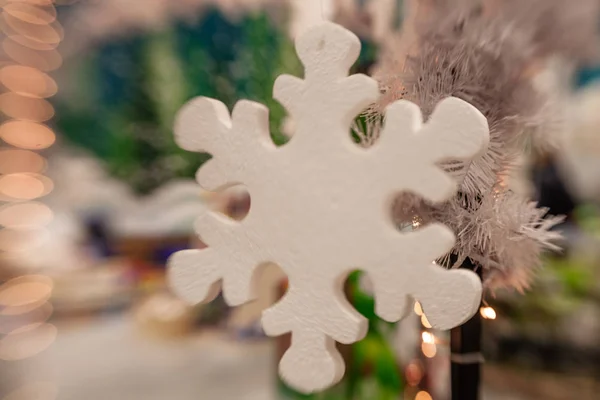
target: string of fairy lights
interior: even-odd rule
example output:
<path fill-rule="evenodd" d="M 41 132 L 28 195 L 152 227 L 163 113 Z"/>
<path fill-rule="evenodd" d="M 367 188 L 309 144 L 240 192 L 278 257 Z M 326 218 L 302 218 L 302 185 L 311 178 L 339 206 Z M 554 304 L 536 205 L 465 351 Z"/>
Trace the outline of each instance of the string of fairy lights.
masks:
<path fill-rule="evenodd" d="M 444 347 L 448 352 L 449 348 L 449 341 L 437 336 L 427 318 L 422 308 L 421 304 L 417 301 L 414 305 L 413 310 L 420 320 L 420 351 L 421 357 L 417 357 L 408 364 L 404 372 L 406 381 L 412 393 L 416 393 L 413 400 L 433 400 L 432 396 L 427 390 L 423 390 L 423 387 L 428 386 L 425 380 L 427 367 L 424 361 L 435 359 L 439 352 L 439 347 Z M 488 320 L 495 320 L 497 316 L 496 311 L 484 300 L 479 312 L 482 318 Z M 409 229 L 418 229 L 422 224 L 422 220 L 416 215 L 408 225 Z"/>
<path fill-rule="evenodd" d="M 35 251 L 35 243 L 45 238 L 45 227 L 53 220 L 53 212 L 42 200 L 54 189 L 53 181 L 45 174 L 47 163 L 43 153 L 55 143 L 56 135 L 49 125 L 55 110 L 48 100 L 58 92 L 58 86 L 49 74 L 61 67 L 62 59 L 57 49 L 63 38 L 63 29 L 57 19 L 56 1 L 52 0 L 2 0 L 0 4 L 1 8 L 0 27 L 3 33 L 0 45 L 0 82 L 2 86 L 0 97 L 0 112 L 2 116 L 0 132 L 0 283 L 0 353 L 0 361 L 20 361 L 34 357 L 51 346 L 57 335 L 57 327 L 47 322 L 54 311 L 49 301 L 54 284 L 50 277 L 38 274 L 34 271 L 20 271 L 14 262 L 23 251 Z M 39 399 L 55 399 L 58 391 L 53 384 L 46 382 L 33 382 L 21 387 L 7 397 L 24 398 L 34 392 Z"/>

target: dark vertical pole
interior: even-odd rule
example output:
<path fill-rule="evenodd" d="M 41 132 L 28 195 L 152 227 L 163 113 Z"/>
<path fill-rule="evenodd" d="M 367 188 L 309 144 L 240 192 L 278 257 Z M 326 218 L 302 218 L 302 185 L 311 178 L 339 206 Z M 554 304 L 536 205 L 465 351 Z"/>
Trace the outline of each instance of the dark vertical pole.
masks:
<path fill-rule="evenodd" d="M 480 388 L 481 366 L 483 359 L 481 351 L 482 323 L 480 313 L 476 313 L 471 319 L 461 326 L 451 330 L 451 386 L 452 400 L 479 400 L 480 396 Z M 475 270 L 471 261 L 467 259 L 460 268 Z M 481 279 L 480 269 L 478 269 L 480 277 Z"/>

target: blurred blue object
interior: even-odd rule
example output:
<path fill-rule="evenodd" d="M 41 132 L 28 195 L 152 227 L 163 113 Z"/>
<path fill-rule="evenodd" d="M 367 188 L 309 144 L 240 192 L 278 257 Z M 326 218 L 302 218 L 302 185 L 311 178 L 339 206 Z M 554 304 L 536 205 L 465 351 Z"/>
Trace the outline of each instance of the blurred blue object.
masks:
<path fill-rule="evenodd" d="M 159 266 L 166 266 L 167 261 L 171 255 L 175 253 L 180 251 L 189 249 L 191 246 L 177 245 L 173 245 L 171 246 L 167 246 L 158 248 L 154 254 L 153 261 Z"/>
<path fill-rule="evenodd" d="M 600 66 L 593 67 L 580 69 L 576 75 L 576 79 L 575 84 L 576 88 L 581 88 L 589 85 L 600 80 Z"/>

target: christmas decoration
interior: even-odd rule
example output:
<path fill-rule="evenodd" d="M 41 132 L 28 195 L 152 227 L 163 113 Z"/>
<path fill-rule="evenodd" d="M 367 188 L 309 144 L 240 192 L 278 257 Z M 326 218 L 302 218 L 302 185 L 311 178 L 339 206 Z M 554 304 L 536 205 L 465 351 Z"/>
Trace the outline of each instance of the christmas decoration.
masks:
<path fill-rule="evenodd" d="M 284 270 L 290 282 L 289 290 L 280 302 L 264 312 L 262 322 L 266 333 L 273 336 L 292 332 L 292 344 L 280 363 L 280 373 L 288 384 L 305 392 L 318 391 L 338 382 L 344 373 L 344 364 L 333 342 L 352 343 L 365 337 L 366 320 L 349 305 L 342 292 L 343 282 L 351 271 L 362 268 L 373 281 L 377 315 L 388 321 L 398 321 L 411 307 L 410 297 L 418 299 L 432 325 L 441 329 L 449 329 L 469 319 L 480 307 L 481 283 L 471 271 L 445 270 L 432 262 L 452 249 L 453 234 L 442 225 L 432 224 L 410 233 L 400 233 L 395 227 L 388 212 L 394 193 L 410 191 L 434 203 L 449 199 L 455 192 L 457 182 L 438 165 L 452 160 L 467 161 L 481 153 L 487 144 L 488 127 L 485 118 L 474 107 L 459 99 L 449 98 L 440 102 L 424 125 L 418 107 L 407 101 L 394 102 L 387 109 L 385 126 L 376 144 L 366 151 L 352 142 L 350 127 L 355 116 L 378 99 L 377 82 L 363 75 L 346 76 L 350 67 L 360 54 L 360 42 L 353 34 L 332 23 L 322 23 L 300 37 L 295 46 L 305 68 L 305 80 L 284 75 L 275 82 L 274 95 L 290 112 L 297 128 L 290 143 L 278 149 L 271 141 L 266 107 L 245 100 L 235 105 L 231 118 L 225 105 L 213 99 L 197 98 L 185 106 L 176 121 L 176 141 L 185 150 L 209 153 L 214 157 L 198 171 L 197 180 L 207 190 L 217 190 L 241 183 L 247 187 L 252 198 L 249 215 L 241 223 L 207 210 L 196 223 L 198 235 L 209 245 L 209 249 L 181 251 L 171 258 L 169 276 L 172 287 L 183 299 L 196 303 L 214 299 L 222 285 L 225 299 L 233 307 L 254 299 L 254 284 L 260 269 L 269 263 L 276 263 Z"/>

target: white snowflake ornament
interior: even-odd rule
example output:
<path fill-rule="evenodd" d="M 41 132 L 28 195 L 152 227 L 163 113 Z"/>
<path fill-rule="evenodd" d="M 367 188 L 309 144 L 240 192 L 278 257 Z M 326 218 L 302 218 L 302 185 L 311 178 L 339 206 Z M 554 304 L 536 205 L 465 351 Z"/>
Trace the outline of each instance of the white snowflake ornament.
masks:
<path fill-rule="evenodd" d="M 345 367 L 334 341 L 351 344 L 365 337 L 368 321 L 352 308 L 343 293 L 343 284 L 351 270 L 365 270 L 373 284 L 377 315 L 388 321 L 399 321 L 412 305 L 412 299 L 419 300 L 432 325 L 445 330 L 463 323 L 478 310 L 482 286 L 474 272 L 445 269 L 432 262 L 452 249 L 455 237 L 449 229 L 436 223 L 410 233 L 400 233 L 392 222 L 390 208 L 395 194 L 409 190 L 435 203 L 445 200 L 456 193 L 457 183 L 437 165 L 448 160 L 467 160 L 483 152 L 488 141 L 487 121 L 475 108 L 461 100 L 450 97 L 440 103 L 425 125 L 418 106 L 406 101 L 395 102 L 387 111 L 386 125 L 378 142 L 367 150 L 353 143 L 349 128 L 356 115 L 378 99 L 378 83 L 364 75 L 347 76 L 361 49 L 358 38 L 338 25 L 323 22 L 297 39 L 296 49 L 305 67 L 305 79 L 282 75 L 275 83 L 274 96 L 287 108 L 295 122 L 296 131 L 289 143 L 278 148 L 270 140 L 267 108 L 245 100 L 235 106 L 231 118 L 225 105 L 213 99 L 197 98 L 184 107 L 177 119 L 175 133 L 178 144 L 185 149 L 214 155 L 198 172 L 197 179 L 203 188 L 213 191 L 243 183 L 251 195 L 251 208 L 246 218 L 239 222 L 207 209 L 197 221 L 196 230 L 209 249 L 180 251 L 170 259 L 169 280 L 176 293 L 193 304 L 212 300 L 221 289 L 228 304 L 235 307 L 255 298 L 255 281 L 262 267 L 272 262 L 280 266 L 289 278 L 289 289 L 283 299 L 263 313 L 262 322 L 266 334 L 274 336 L 292 332 L 292 344 L 280 362 L 280 374 L 286 383 L 306 393 L 322 390 L 341 380 Z"/>

